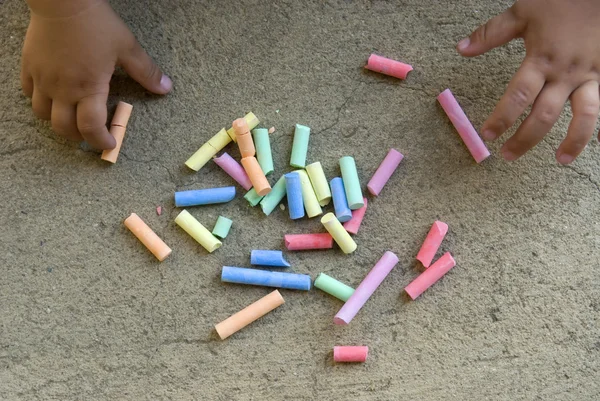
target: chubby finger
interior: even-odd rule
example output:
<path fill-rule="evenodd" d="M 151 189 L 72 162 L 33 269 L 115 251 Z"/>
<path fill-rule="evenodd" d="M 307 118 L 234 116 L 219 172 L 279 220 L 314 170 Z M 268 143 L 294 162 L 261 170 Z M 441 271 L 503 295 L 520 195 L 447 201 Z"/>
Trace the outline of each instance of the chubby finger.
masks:
<path fill-rule="evenodd" d="M 571 90 L 560 83 L 546 85 L 535 101 L 529 115 L 523 122 L 512 137 L 503 145 L 502 150 L 503 157 L 508 161 L 516 160 L 540 142 L 557 121 L 571 91 Z"/>
<path fill-rule="evenodd" d="M 34 87 L 32 98 L 32 109 L 35 116 L 43 120 L 50 120 L 51 116 L 52 100 L 47 96 L 41 93 L 38 89 Z"/>
<path fill-rule="evenodd" d="M 165 94 L 171 91 L 172 87 L 172 80 L 166 75 L 164 75 L 158 66 L 141 46 L 137 40 L 132 35 L 130 46 L 125 49 L 119 59 L 119 63 L 129 75 L 146 89 L 156 94 Z"/>
<path fill-rule="evenodd" d="M 103 150 L 108 149 L 112 149 L 116 146 L 116 142 L 114 138 L 109 132 L 106 126 L 107 114 L 107 103 L 108 92 L 100 94 L 90 95 L 80 100 L 77 105 L 77 126 L 79 131 L 85 140 L 91 146 L 97 149 Z"/>
<path fill-rule="evenodd" d="M 564 164 L 569 164 L 584 150 L 594 133 L 600 108 L 599 84 L 595 81 L 588 81 L 575 90 L 571 95 L 571 105 L 573 116 L 568 129 L 566 137 L 559 147 L 556 153 L 556 158 L 559 163 Z"/>
<path fill-rule="evenodd" d="M 76 115 L 76 105 L 55 100 L 52 104 L 51 121 L 52 129 L 59 135 L 73 141 L 82 141 L 83 139 L 77 128 Z"/>
<path fill-rule="evenodd" d="M 33 80 L 30 74 L 23 69 L 23 68 L 21 69 L 20 78 L 21 84 L 23 92 L 26 96 L 31 98 L 33 94 L 34 87 Z"/>
<path fill-rule="evenodd" d="M 494 140 L 508 130 L 534 101 L 544 86 L 545 82 L 545 76 L 535 65 L 526 59 L 510 81 L 504 94 L 495 108 L 493 112 L 483 125 L 482 130 L 482 135 L 485 140 Z"/>

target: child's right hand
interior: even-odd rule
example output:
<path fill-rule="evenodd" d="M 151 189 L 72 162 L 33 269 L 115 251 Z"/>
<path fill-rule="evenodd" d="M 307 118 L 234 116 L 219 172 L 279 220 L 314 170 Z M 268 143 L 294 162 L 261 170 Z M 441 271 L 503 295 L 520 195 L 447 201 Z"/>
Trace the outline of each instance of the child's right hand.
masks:
<path fill-rule="evenodd" d="M 28 0 L 31 10 L 31 18 L 24 44 L 22 55 L 21 83 L 25 94 L 31 98 L 34 115 L 45 120 L 51 120 L 53 131 L 69 139 L 79 141 L 84 140 L 97 149 L 113 149 L 116 142 L 106 128 L 109 85 L 116 64 L 122 66 L 129 75 L 148 90 L 157 94 L 166 94 L 172 89 L 172 82 L 157 66 L 142 48 L 128 28 L 105 0 L 63 0 L 59 1 L 37 0 Z"/>

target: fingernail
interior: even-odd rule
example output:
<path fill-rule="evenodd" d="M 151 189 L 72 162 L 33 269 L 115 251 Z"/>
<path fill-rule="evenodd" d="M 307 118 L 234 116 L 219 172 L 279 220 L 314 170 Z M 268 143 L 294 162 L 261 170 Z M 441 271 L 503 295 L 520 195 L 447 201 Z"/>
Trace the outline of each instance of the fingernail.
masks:
<path fill-rule="evenodd" d="M 495 139 L 496 137 L 495 133 L 490 130 L 486 130 L 484 131 L 483 131 L 482 135 L 484 139 L 490 141 Z"/>
<path fill-rule="evenodd" d="M 470 38 L 466 37 L 468 38 L 465 38 L 460 41 L 459 42 L 457 46 L 458 50 L 462 51 L 466 49 L 470 44 Z"/>
<path fill-rule="evenodd" d="M 161 78 L 160 85 L 163 90 L 167 92 L 168 92 L 172 89 L 173 83 L 172 85 L 172 81 L 167 75 L 163 74 Z"/>
<path fill-rule="evenodd" d="M 564 165 L 569 164 L 574 160 L 574 157 L 568 154 L 564 153 L 560 153 L 557 155 L 557 159 L 559 163 Z"/>
<path fill-rule="evenodd" d="M 503 158 L 507 161 L 513 161 L 517 159 L 517 155 L 509 151 L 502 151 Z"/>

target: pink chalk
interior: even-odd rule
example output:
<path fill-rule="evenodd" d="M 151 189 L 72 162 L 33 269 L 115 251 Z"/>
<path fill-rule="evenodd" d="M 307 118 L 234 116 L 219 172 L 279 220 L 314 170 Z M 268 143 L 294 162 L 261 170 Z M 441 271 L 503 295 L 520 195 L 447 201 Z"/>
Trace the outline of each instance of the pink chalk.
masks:
<path fill-rule="evenodd" d="M 156 211 L 158 216 L 160 216 L 162 213 L 162 208 L 161 206 L 157 206 Z"/>
<path fill-rule="evenodd" d="M 360 227 L 366 211 L 367 207 L 367 199 L 363 197 L 364 206 L 356 210 L 352 211 L 352 217 L 350 220 L 343 224 L 343 226 L 346 230 L 348 232 L 352 234 L 357 234 Z"/>
<path fill-rule="evenodd" d="M 214 162 L 218 165 L 229 175 L 245 189 L 249 191 L 252 187 L 252 184 L 246 172 L 242 166 L 225 151 L 220 157 L 213 158 Z"/>
<path fill-rule="evenodd" d="M 429 267 L 445 236 L 448 230 L 448 226 L 446 223 L 439 221 L 435 221 L 432 226 L 427 236 L 418 253 L 416 259 L 422 262 L 423 266 L 427 268 Z"/>
<path fill-rule="evenodd" d="M 409 72 L 413 70 L 412 66 L 401 62 L 373 54 L 371 54 L 368 60 L 367 65 L 365 68 L 372 71 L 395 77 L 401 79 L 406 79 Z"/>
<path fill-rule="evenodd" d="M 384 186 L 390 178 L 404 157 L 400 152 L 392 148 L 388 152 L 386 156 L 367 185 L 369 191 L 373 196 L 378 196 Z"/>
<path fill-rule="evenodd" d="M 334 362 L 365 362 L 368 356 L 368 346 L 334 346 L 333 352 L 333 356 Z"/>
<path fill-rule="evenodd" d="M 333 246 L 333 237 L 328 233 L 315 233 L 313 234 L 289 234 L 284 236 L 285 244 L 286 248 L 291 251 L 325 249 L 331 249 Z"/>
<path fill-rule="evenodd" d="M 482 140 L 467 117 L 450 90 L 451 89 L 447 89 L 437 96 L 437 98 L 448 117 L 458 132 L 465 144 L 477 163 L 479 163 L 491 155 L 490 153 Z"/>
<path fill-rule="evenodd" d="M 271 134 L 275 132 L 275 127 L 271 127 L 270 129 L 269 127 L 268 133 Z"/>
<path fill-rule="evenodd" d="M 422 273 L 405 288 L 406 293 L 414 300 L 447 273 L 451 269 L 457 264 L 451 254 L 448 252 L 441 257 L 430 267 Z"/>
<path fill-rule="evenodd" d="M 342 325 L 349 324 L 358 312 L 398 262 L 398 257 L 390 251 L 386 251 L 385 253 L 363 280 L 350 297 L 334 317 L 334 323 Z"/>

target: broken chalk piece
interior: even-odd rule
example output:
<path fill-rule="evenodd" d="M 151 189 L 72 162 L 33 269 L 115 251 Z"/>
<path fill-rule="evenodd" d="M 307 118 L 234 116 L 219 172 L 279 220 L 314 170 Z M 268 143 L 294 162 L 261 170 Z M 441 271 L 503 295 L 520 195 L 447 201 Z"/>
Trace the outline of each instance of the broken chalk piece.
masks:
<path fill-rule="evenodd" d="M 233 122 L 233 126 L 240 152 L 242 158 L 250 157 L 254 157 L 256 153 L 255 148 L 251 134 L 247 123 L 244 118 L 239 118 L 241 119 L 237 119 Z"/>
<path fill-rule="evenodd" d="M 156 212 L 158 216 L 161 216 L 162 214 L 162 208 L 161 206 L 157 206 L 156 208 Z"/>
<path fill-rule="evenodd" d="M 272 155 L 271 146 L 269 136 L 267 129 L 261 128 L 256 129 L 252 130 L 252 135 L 254 140 L 254 144 L 256 149 L 256 157 L 259 163 L 264 174 L 267 175 L 271 174 L 274 170 L 273 160 Z"/>
<path fill-rule="evenodd" d="M 172 251 L 156 233 L 136 214 L 132 213 L 124 222 L 125 226 L 137 237 L 156 258 L 160 261 L 162 261 L 170 255 Z"/>
<path fill-rule="evenodd" d="M 307 250 L 330 249 L 333 247 L 333 237 L 328 233 L 315 233 L 313 234 L 288 234 L 284 236 L 285 245 L 287 250 L 294 251 Z"/>
<path fill-rule="evenodd" d="M 181 227 L 185 231 L 201 245 L 210 253 L 221 247 L 222 243 L 185 209 L 175 218 L 175 223 Z"/>
<path fill-rule="evenodd" d="M 314 287 L 318 288 L 327 293 L 345 302 L 349 299 L 349 297 L 353 294 L 355 290 L 351 287 L 331 277 L 324 273 L 320 273 L 317 277 L 314 282 Z"/>
<path fill-rule="evenodd" d="M 228 202 L 234 199 L 236 192 L 235 187 L 231 186 L 225 187 L 183 191 L 175 192 L 175 207 L 183 207 L 204 205 L 222 203 Z"/>
<path fill-rule="evenodd" d="M 369 349 L 368 346 L 334 346 L 333 351 L 333 356 L 334 362 L 356 362 L 360 363 L 365 362 L 368 356 Z"/>
<path fill-rule="evenodd" d="M 307 216 L 310 218 L 317 216 L 323 213 L 322 209 L 319 203 L 309 178 L 305 170 L 297 170 L 296 172 L 300 175 L 300 179 L 302 187 L 302 193 L 303 201 Z"/>
<path fill-rule="evenodd" d="M 258 195 L 255 190 L 254 187 L 243 196 L 249 202 L 252 207 L 256 206 L 263 198 L 263 196 Z"/>
<path fill-rule="evenodd" d="M 264 250 L 251 250 L 251 264 L 256 265 L 276 267 L 290 267 L 290 264 L 285 260 L 283 256 L 282 251 Z"/>
<path fill-rule="evenodd" d="M 248 129 L 251 130 L 255 128 L 259 123 L 260 122 L 258 118 L 251 111 L 244 116 L 244 120 L 245 120 L 248 126 Z M 234 129 L 233 126 L 231 128 L 226 131 L 226 132 L 230 137 L 233 141 L 234 143 L 237 142 Z"/>
<path fill-rule="evenodd" d="M 276 290 L 248 306 L 225 320 L 215 325 L 215 329 L 222 340 L 226 339 L 226 338 L 280 306 L 285 302 L 278 290 Z"/>
<path fill-rule="evenodd" d="M 395 60 L 373 54 L 371 54 L 365 67 L 367 69 L 376 72 L 395 77 L 401 79 L 406 79 L 409 72 L 413 70 L 412 66 Z"/>
<path fill-rule="evenodd" d="M 102 151 L 101 159 L 114 164 L 117 161 L 125 134 L 127 124 L 131 114 L 133 106 L 130 104 L 120 101 L 117 106 L 115 113 L 111 122 L 110 133 L 115 139 L 116 143 L 115 148 Z"/>
<path fill-rule="evenodd" d="M 275 127 L 270 127 L 272 128 L 269 128 L 268 132 L 269 134 L 273 134 L 275 131 Z"/>
<path fill-rule="evenodd" d="M 195 171 L 199 171 L 204 165 L 231 141 L 231 138 L 227 134 L 224 128 L 223 128 L 196 151 L 185 163 L 187 167 Z"/>
<path fill-rule="evenodd" d="M 225 282 L 261 286 L 265 286 L 289 289 L 302 290 L 308 291 L 311 287 L 311 279 L 309 275 L 264 270 L 227 266 L 223 266 L 222 271 L 221 280 Z"/>
<path fill-rule="evenodd" d="M 344 253 L 347 254 L 351 253 L 357 248 L 357 244 L 355 242 L 339 221 L 332 212 L 325 214 L 321 219 L 321 222 L 333 238 Z"/>
<path fill-rule="evenodd" d="M 363 205 L 363 196 L 356 166 L 354 158 L 349 156 L 340 158 L 339 162 L 347 200 L 349 208 L 352 210 L 360 209 Z"/>
<path fill-rule="evenodd" d="M 405 292 L 414 300 L 426 290 L 435 283 L 457 264 L 451 254 L 447 252 L 432 265 L 422 273 L 407 286 L 405 288 Z"/>
<path fill-rule="evenodd" d="M 368 203 L 366 198 L 363 198 L 364 203 L 363 207 L 352 212 L 352 219 L 343 224 L 343 226 L 349 233 L 353 234 L 357 234 L 367 209 Z"/>
<path fill-rule="evenodd" d="M 306 166 L 306 171 L 309 177 L 315 193 L 321 207 L 328 205 L 331 200 L 332 196 L 327 179 L 324 173 L 322 166 L 320 162 L 316 162 Z"/>
<path fill-rule="evenodd" d="M 285 174 L 286 187 L 286 191 L 288 203 L 289 215 L 292 220 L 303 218 L 305 214 L 304 210 L 304 206 L 302 194 L 302 188 L 299 173 L 295 172 Z"/>
<path fill-rule="evenodd" d="M 262 210 L 265 215 L 270 215 L 275 208 L 282 200 L 286 194 L 286 185 L 285 176 L 282 175 L 273 187 L 271 191 L 260 201 L 260 205 Z"/>
<path fill-rule="evenodd" d="M 223 216 L 219 216 L 215 225 L 212 231 L 212 234 L 216 237 L 222 239 L 226 238 L 229 232 L 233 222 L 229 219 Z"/>
<path fill-rule="evenodd" d="M 213 161 L 219 166 L 230 176 L 247 191 L 252 188 L 252 184 L 246 172 L 242 166 L 225 151 L 221 156 L 213 158 Z"/>
<path fill-rule="evenodd" d="M 373 196 L 378 196 L 384 186 L 390 178 L 404 157 L 400 152 L 392 148 L 388 152 L 386 156 L 367 185 L 368 190 Z"/>
<path fill-rule="evenodd" d="M 437 99 L 457 131 L 473 157 L 478 164 L 491 155 L 489 151 L 457 101 L 450 90 L 451 89 L 447 89 L 439 94 Z"/>
<path fill-rule="evenodd" d="M 271 187 L 258 162 L 256 158 L 252 156 L 253 157 L 246 157 L 242 158 L 241 162 L 243 167 L 250 179 L 254 188 L 259 196 L 263 196 L 267 195 L 271 191 Z"/>
<path fill-rule="evenodd" d="M 417 260 L 421 261 L 424 267 L 429 267 L 443 240 L 448 230 L 448 226 L 446 223 L 439 221 L 435 221 L 432 226 L 425 240 L 420 249 L 416 258 Z"/>
<path fill-rule="evenodd" d="M 347 202 L 345 190 L 342 178 L 336 177 L 331 180 L 331 189 L 332 195 L 335 214 L 337 218 L 340 222 L 344 223 L 351 220 L 352 216 L 352 212 L 349 207 Z"/>
<path fill-rule="evenodd" d="M 304 168 L 306 164 L 307 153 L 310 134 L 310 128 L 304 125 L 296 124 L 295 129 L 292 148 L 290 163 L 291 166 L 299 168 Z"/>
<path fill-rule="evenodd" d="M 398 262 L 398 257 L 392 252 L 386 251 L 380 259 L 363 280 L 352 295 L 335 316 L 334 321 L 335 324 L 345 325 L 349 323 L 379 286 Z"/>

